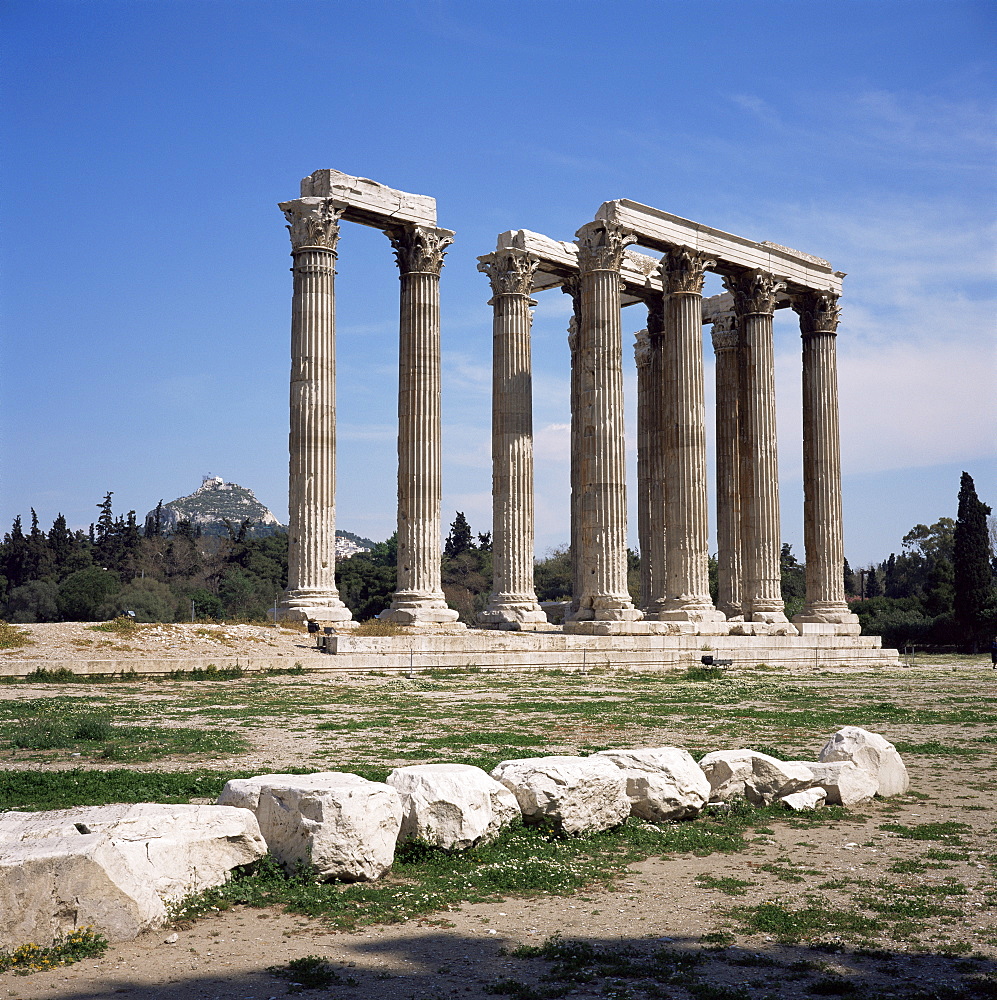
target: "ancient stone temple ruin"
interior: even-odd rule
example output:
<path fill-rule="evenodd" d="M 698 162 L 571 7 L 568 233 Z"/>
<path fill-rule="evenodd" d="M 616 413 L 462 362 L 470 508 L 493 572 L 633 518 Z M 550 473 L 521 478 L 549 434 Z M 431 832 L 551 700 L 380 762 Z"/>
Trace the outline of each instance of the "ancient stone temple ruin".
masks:
<path fill-rule="evenodd" d="M 523 649 L 542 647 L 541 632 L 566 638 L 629 637 L 627 648 L 641 646 L 637 638 L 709 636 L 718 649 L 765 636 L 823 647 L 872 649 L 845 603 L 835 340 L 843 275 L 819 258 L 767 242 L 755 242 L 627 200 L 606 201 L 570 242 L 519 229 L 500 234 L 495 250 L 478 259 L 490 283 L 493 314 L 493 590 L 479 625 L 521 635 Z M 440 268 L 454 233 L 436 226 L 435 201 L 323 169 L 302 180 L 301 198 L 281 204 L 291 233 L 293 273 L 290 475 L 290 578 L 282 613 L 347 625 L 350 617 L 335 588 L 335 346 L 334 269 L 339 226 L 345 220 L 383 229 L 394 250 L 401 277 L 398 428 L 398 589 L 382 617 L 411 626 L 455 626 L 456 613 L 447 608 L 440 583 Z M 571 296 L 570 350 L 572 602 L 562 630 L 549 625 L 534 592 L 533 453 L 530 327 L 535 294 L 557 288 Z M 802 613 L 787 621 L 780 590 L 780 530 L 772 315 L 782 307 L 799 315 L 802 345 L 806 600 Z M 635 304 L 647 308 L 646 328 L 637 334 L 638 533 L 641 556 L 641 596 L 636 607 L 627 589 L 627 529 L 621 309 Z M 710 325 L 716 364 L 716 506 L 720 597 L 714 606 L 708 586 L 708 480 L 702 327 Z M 720 274 L 726 293 L 703 299 L 705 272 Z"/>

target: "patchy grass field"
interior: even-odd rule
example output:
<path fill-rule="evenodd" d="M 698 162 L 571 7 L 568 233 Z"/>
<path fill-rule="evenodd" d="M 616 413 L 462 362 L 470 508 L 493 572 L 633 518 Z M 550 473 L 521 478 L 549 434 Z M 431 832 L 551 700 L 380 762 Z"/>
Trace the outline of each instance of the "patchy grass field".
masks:
<path fill-rule="evenodd" d="M 371 886 L 318 886 L 306 877 L 290 879 L 266 866 L 179 910 L 182 950 L 144 941 L 115 946 L 107 957 L 74 965 L 73 990 L 110 983 L 111 970 L 136 957 L 129 990 L 180 977 L 187 996 L 272 996 L 318 969 L 325 995 L 363 998 L 562 997 L 790 998 L 826 995 L 915 999 L 997 997 L 997 816 L 989 772 L 997 741 L 997 680 L 984 656 L 889 672 L 747 670 L 728 676 L 437 671 L 412 678 L 300 674 L 86 684 L 30 682 L 0 686 L 0 808 L 46 808 L 111 801 L 210 801 L 228 777 L 267 771 L 343 769 L 382 779 L 392 766 L 423 761 L 461 761 L 489 768 L 504 758 L 632 746 L 682 745 L 695 754 L 747 745 L 787 759 L 812 759 L 828 735 L 843 724 L 859 724 L 896 742 L 911 770 L 911 793 L 854 811 L 827 809 L 807 817 L 750 809 L 657 828 L 631 821 L 619 831 L 565 843 L 529 830 L 512 830 L 496 845 L 455 858 L 408 849 L 388 878 Z M 64 969 L 18 981 L 14 996 L 78 996 L 53 990 Z M 208 976 L 206 952 L 229 963 L 231 992 Z"/>

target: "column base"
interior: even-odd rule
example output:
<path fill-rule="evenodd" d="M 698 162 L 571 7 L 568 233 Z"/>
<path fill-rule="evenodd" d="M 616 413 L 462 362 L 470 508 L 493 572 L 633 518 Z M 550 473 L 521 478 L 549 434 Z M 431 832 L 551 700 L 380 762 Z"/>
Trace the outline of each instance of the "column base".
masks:
<path fill-rule="evenodd" d="M 685 600 L 679 599 L 665 599 L 647 616 L 653 620 L 664 622 L 688 622 L 700 624 L 725 623 L 728 619 L 723 613 L 715 608 L 708 600 L 700 599 Z"/>
<path fill-rule="evenodd" d="M 861 635 L 861 627 L 858 617 L 839 605 L 829 605 L 825 608 L 814 606 L 805 608 L 803 612 L 793 617 L 793 623 L 803 635 Z"/>
<path fill-rule="evenodd" d="M 515 631 L 533 631 L 549 628 L 550 624 L 546 614 L 535 601 L 508 601 L 496 600 L 477 615 L 477 624 L 485 628 Z"/>
<path fill-rule="evenodd" d="M 457 622 L 460 613 L 448 607 L 442 595 L 436 594 L 420 594 L 409 592 L 396 592 L 388 609 L 377 616 L 379 620 L 390 621 L 401 625 L 434 624 L 446 624 L 451 625 Z"/>
<path fill-rule="evenodd" d="M 301 588 L 287 591 L 277 609 L 277 620 L 293 622 L 303 622 L 309 620 L 325 621 L 338 623 L 353 622 L 352 614 L 336 593 L 325 591 Z"/>

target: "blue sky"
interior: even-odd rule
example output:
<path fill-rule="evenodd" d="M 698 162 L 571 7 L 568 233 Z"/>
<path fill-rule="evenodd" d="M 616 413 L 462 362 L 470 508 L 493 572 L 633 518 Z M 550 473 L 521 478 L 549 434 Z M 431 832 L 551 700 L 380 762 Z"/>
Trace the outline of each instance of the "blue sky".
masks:
<path fill-rule="evenodd" d="M 839 338 L 846 553 L 854 566 L 885 558 L 912 525 L 954 515 L 960 471 L 973 474 L 981 498 L 997 508 L 997 341 L 994 274 L 994 53 L 997 8 L 986 2 L 544 2 L 523 3 L 266 0 L 186 2 L 6 0 L 0 11 L 3 41 L 2 279 L 2 411 L 0 531 L 33 505 L 46 528 L 58 512 L 85 528 L 109 489 L 119 513 L 188 494 L 208 472 L 248 486 L 282 519 L 286 518 L 289 244 L 276 203 L 296 196 L 300 177 L 327 166 L 437 199 L 439 224 L 457 232 L 443 275 L 444 521 L 463 509 L 476 531 L 490 527 L 490 317 L 488 284 L 474 264 L 504 230 L 526 228 L 569 240 L 605 200 L 627 197 L 729 231 L 815 253 L 847 273 Z M 339 526 L 381 540 L 394 528 L 398 278 L 386 238 L 375 230 L 343 225 L 338 280 Z M 534 325 L 539 553 L 568 539 L 567 297 L 545 292 Z M 792 316 L 778 314 L 776 332 L 783 536 L 802 557 L 799 333 Z M 646 324 L 642 308 L 624 310 L 629 437 L 634 438 L 632 334 Z"/>

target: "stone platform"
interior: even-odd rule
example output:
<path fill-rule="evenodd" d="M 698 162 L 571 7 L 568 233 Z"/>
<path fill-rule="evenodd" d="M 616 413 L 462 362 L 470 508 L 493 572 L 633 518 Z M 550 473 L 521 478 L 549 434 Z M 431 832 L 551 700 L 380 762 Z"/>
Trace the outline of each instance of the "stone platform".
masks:
<path fill-rule="evenodd" d="M 179 670 L 242 668 L 246 673 L 290 668 L 300 664 L 304 669 L 344 673 L 423 671 L 433 669 L 527 670 L 532 669 L 662 671 L 699 666 L 704 655 L 731 660 L 733 669 L 764 664 L 773 667 L 807 669 L 827 667 L 900 667 L 898 651 L 881 648 L 880 637 L 817 635 L 787 636 L 619 635 L 610 636 L 566 634 L 558 630 L 546 632 L 510 632 L 475 630 L 449 635 L 427 630 L 414 631 L 400 636 L 359 637 L 343 633 L 329 637 L 330 655 L 303 648 L 291 655 L 122 657 L 111 659 L 84 658 L 6 659 L 0 662 L 0 676 L 22 677 L 41 668 L 50 671 L 67 669 L 81 675 L 108 675 L 134 672 L 141 675 L 160 675 Z"/>

